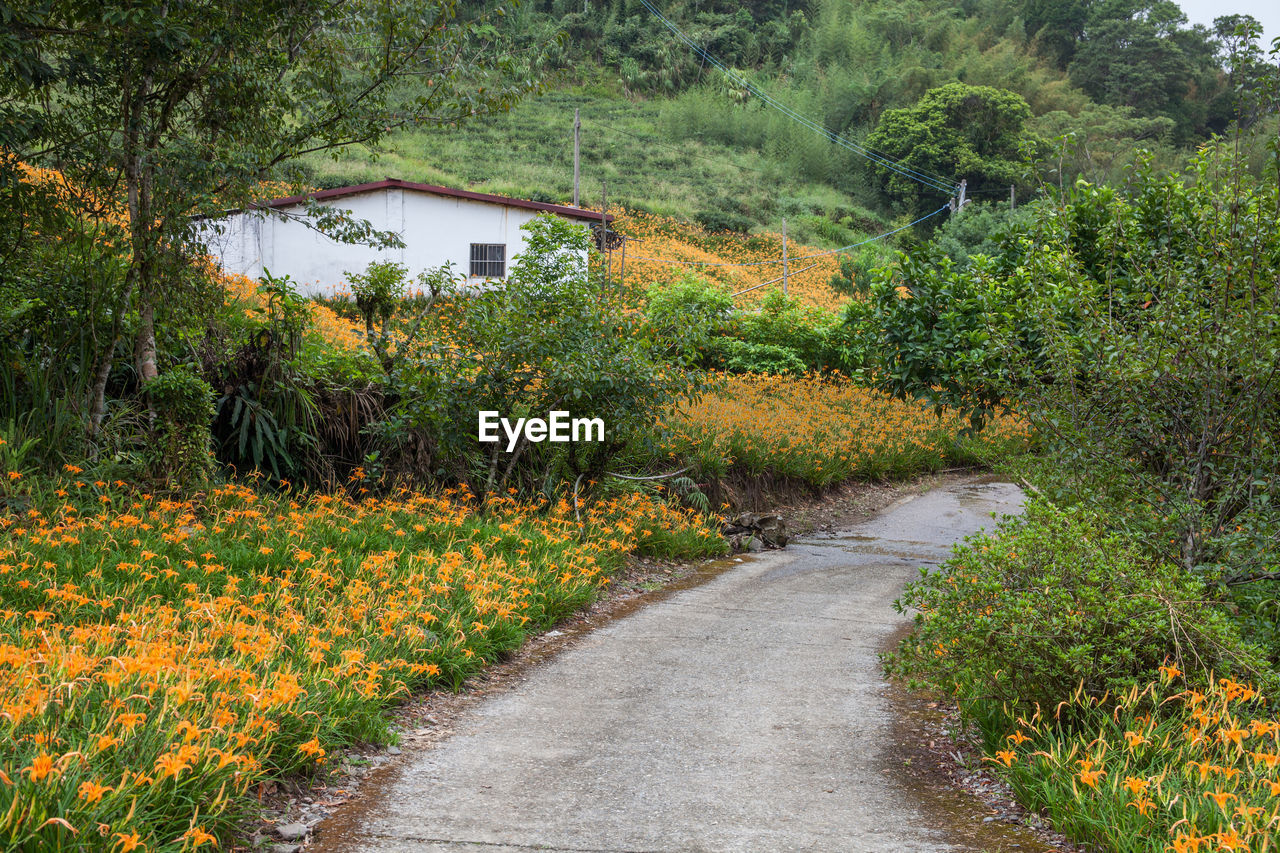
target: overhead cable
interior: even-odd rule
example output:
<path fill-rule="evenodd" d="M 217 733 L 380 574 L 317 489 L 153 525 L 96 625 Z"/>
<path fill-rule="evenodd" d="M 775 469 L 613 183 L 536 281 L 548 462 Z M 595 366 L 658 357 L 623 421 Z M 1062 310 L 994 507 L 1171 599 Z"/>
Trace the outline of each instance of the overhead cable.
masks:
<path fill-rule="evenodd" d="M 803 260 L 836 254 L 866 245 L 910 228 L 949 209 L 949 203 L 905 225 L 858 242 L 827 251 L 806 255 L 796 256 L 788 258 L 788 262 Z M 694 266 L 723 267 L 752 267 L 784 263 L 782 258 L 757 262 L 735 263 L 708 262 L 676 259 L 667 259 L 636 256 L 631 260 Z"/>
<path fill-rule="evenodd" d="M 641 0 L 642 4 L 680 40 L 702 58 L 716 67 L 732 82 L 745 89 L 760 100 L 806 127 L 824 136 L 830 141 L 908 179 L 950 196 L 955 193 L 956 184 L 947 182 L 943 179 L 913 168 L 841 136 L 776 100 L 739 75 L 695 42 L 648 0 Z"/>

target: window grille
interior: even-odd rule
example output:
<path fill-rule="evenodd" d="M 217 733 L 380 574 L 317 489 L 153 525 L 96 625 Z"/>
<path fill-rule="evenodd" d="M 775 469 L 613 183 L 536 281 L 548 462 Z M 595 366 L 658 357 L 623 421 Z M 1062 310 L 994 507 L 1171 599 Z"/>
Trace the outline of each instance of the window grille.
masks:
<path fill-rule="evenodd" d="M 472 243 L 470 251 L 470 273 L 471 277 L 492 278 L 503 278 L 505 274 L 505 244 L 488 244 Z"/>

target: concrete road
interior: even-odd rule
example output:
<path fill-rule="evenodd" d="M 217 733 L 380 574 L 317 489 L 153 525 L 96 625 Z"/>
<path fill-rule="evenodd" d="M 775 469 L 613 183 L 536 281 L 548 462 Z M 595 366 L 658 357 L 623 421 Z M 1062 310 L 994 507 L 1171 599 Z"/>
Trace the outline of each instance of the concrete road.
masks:
<path fill-rule="evenodd" d="M 890 607 L 905 581 L 917 576 L 919 566 L 944 560 L 953 542 L 993 522 L 991 514 L 1019 512 L 1022 494 L 1008 483 L 974 483 L 947 487 L 899 503 L 848 532 L 796 542 L 788 550 L 748 558 L 704 585 L 682 591 L 588 634 L 510 690 L 476 705 L 443 743 L 408 759 L 367 810 L 319 825 L 319 848 L 326 851 L 415 851 L 419 853 L 524 853 L 533 849 L 571 853 L 781 851 L 940 851 L 975 849 L 949 832 L 895 775 L 889 751 L 893 727 L 877 656 L 887 638 L 906 621 Z"/>

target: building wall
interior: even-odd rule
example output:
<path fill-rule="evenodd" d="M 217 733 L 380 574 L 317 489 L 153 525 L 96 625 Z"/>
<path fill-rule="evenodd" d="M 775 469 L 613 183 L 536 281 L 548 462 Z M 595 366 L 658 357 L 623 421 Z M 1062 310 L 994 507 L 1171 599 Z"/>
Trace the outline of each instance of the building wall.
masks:
<path fill-rule="evenodd" d="M 342 289 L 348 272 L 361 272 L 375 259 L 405 264 L 411 277 L 430 267 L 453 261 L 457 273 L 469 275 L 471 243 L 505 243 L 507 270 L 526 243 L 520 227 L 538 215 L 534 210 L 392 188 L 336 198 L 330 205 L 350 211 L 355 218 L 369 221 L 376 230 L 397 232 L 406 245 L 402 249 L 378 250 L 368 246 L 340 243 L 322 235 L 296 218 L 306 209 L 301 205 L 276 211 L 248 211 L 203 225 L 207 246 L 227 271 L 258 278 L 268 269 L 273 276 L 288 275 L 302 293 L 310 295 L 331 294 Z M 473 285 L 483 284 L 483 279 L 468 278 Z"/>

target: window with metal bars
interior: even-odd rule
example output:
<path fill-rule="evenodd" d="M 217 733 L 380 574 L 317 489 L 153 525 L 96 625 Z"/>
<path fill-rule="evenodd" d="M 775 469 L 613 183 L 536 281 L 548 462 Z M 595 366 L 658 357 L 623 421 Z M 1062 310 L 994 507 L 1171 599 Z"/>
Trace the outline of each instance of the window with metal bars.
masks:
<path fill-rule="evenodd" d="M 474 277 L 491 278 L 503 278 L 505 274 L 505 244 L 488 244 L 472 243 L 470 251 L 470 275 Z"/>

